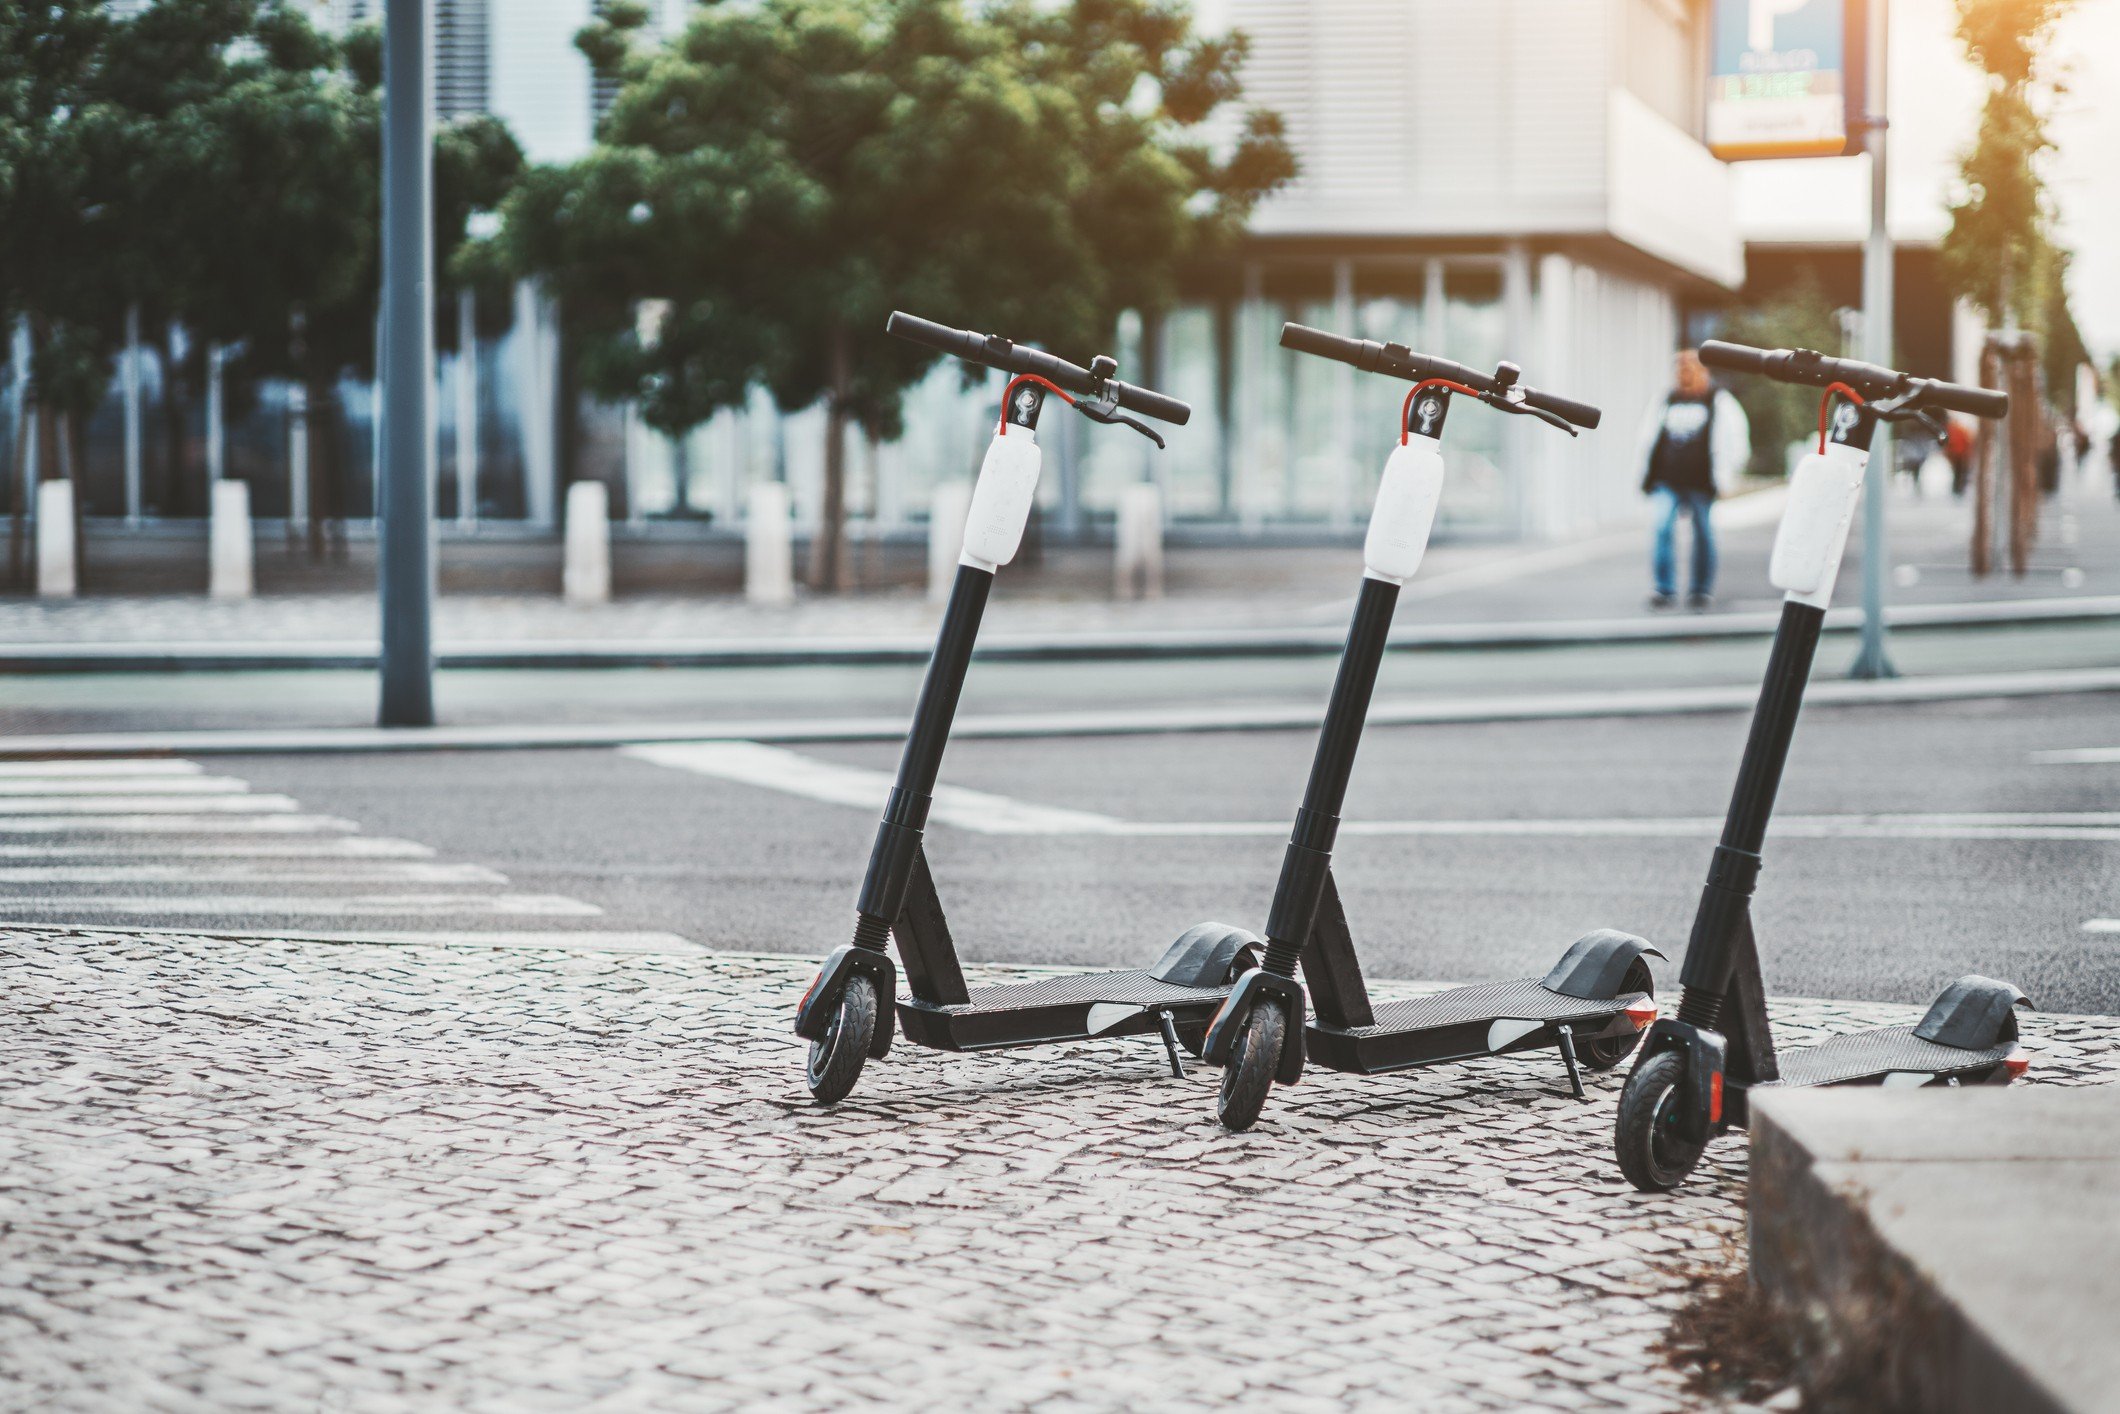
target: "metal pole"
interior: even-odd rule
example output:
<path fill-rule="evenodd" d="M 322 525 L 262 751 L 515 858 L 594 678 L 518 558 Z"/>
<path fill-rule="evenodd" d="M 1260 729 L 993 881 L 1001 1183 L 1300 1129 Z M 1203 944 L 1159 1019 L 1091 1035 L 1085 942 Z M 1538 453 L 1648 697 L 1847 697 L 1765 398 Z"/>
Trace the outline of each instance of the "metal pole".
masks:
<path fill-rule="evenodd" d="M 469 529 L 476 523 L 479 462 L 477 359 L 478 355 L 475 295 L 469 287 L 458 293 L 458 345 L 456 379 L 456 428 L 457 518 L 460 528 Z"/>
<path fill-rule="evenodd" d="M 1867 139 L 1871 160 L 1871 223 L 1863 260 L 1863 358 L 1870 363 L 1890 366 L 1893 361 L 1893 246 L 1888 226 L 1887 99 L 1887 59 L 1888 0 L 1869 0 L 1869 110 Z M 1865 481 L 1862 580 L 1863 617 L 1860 650 L 1849 675 L 1860 680 L 1897 677 L 1885 643 L 1884 606 L 1886 559 L 1884 524 L 1894 453 L 1893 437 L 1888 422 L 1877 426 Z"/>
<path fill-rule="evenodd" d="M 434 724 L 431 612 L 435 586 L 434 537 L 433 320 L 431 17 L 430 0 L 391 0 L 385 11 L 383 175 L 383 261 L 380 437 L 383 464 L 378 486 L 381 640 L 380 725 L 423 726 Z"/>
<path fill-rule="evenodd" d="M 207 411 L 207 464 L 210 499 L 213 485 L 226 476 L 223 345 L 210 344 L 207 353 L 208 386 Z"/>
<path fill-rule="evenodd" d="M 138 305 L 128 305 L 125 317 L 126 346 L 123 383 L 124 415 L 123 467 L 125 520 L 129 527 L 139 526 L 141 519 L 141 358 Z"/>

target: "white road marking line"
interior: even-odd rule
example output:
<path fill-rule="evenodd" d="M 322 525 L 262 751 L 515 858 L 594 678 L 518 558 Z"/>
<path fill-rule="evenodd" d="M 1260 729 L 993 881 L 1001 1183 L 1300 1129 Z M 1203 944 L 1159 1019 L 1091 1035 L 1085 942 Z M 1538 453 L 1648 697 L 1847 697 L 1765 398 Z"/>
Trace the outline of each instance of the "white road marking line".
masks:
<path fill-rule="evenodd" d="M 116 758 L 105 760 L 28 761 L 0 763 L 0 779 L 40 779 L 121 776 L 158 776 L 177 777 L 202 775 L 204 768 L 199 763 L 171 758 Z"/>
<path fill-rule="evenodd" d="M 2093 918 L 2085 921 L 2082 925 L 2082 931 L 2103 934 L 2107 933 L 2120 934 L 2120 918 Z"/>
<path fill-rule="evenodd" d="M 285 930 L 233 930 L 207 927 L 196 929 L 143 928 L 128 926 L 121 931 L 125 941 L 145 937 L 189 937 L 232 940 L 359 945 L 518 948 L 542 948 L 596 951 L 696 954 L 714 951 L 679 934 L 655 932 L 576 930 L 467 932 L 463 931 L 400 931 L 328 932 Z M 113 931 L 96 927 L 35 921 L 5 921 L 0 928 L 46 932 Z"/>
<path fill-rule="evenodd" d="M 829 803 L 880 810 L 894 778 L 884 772 L 817 760 L 786 749 L 751 741 L 626 746 L 621 753 L 661 765 Z M 1784 838 L 1845 838 L 2120 841 L 2120 812 L 1929 813 L 1785 816 L 1774 820 L 1769 832 Z M 1093 812 L 1031 804 L 995 794 L 938 786 L 929 821 L 984 834 L 1146 837 L 1282 836 L 1290 832 L 1291 820 L 1139 822 Z M 1711 838 L 1722 829 L 1722 817 L 1637 818 L 1453 820 L 1345 820 L 1341 835 Z"/>
<path fill-rule="evenodd" d="M 0 778 L 0 798 L 105 796 L 130 794 L 156 796 L 245 795 L 251 791 L 248 783 L 231 777 L 196 775 L 148 776 L 112 775 L 85 777 Z"/>
<path fill-rule="evenodd" d="M 2120 764 L 2120 747 L 2093 747 L 2085 748 L 2033 751 L 2029 756 L 2034 764 Z"/>
<path fill-rule="evenodd" d="M 373 883 L 410 883 L 455 885 L 508 884 L 506 876 L 482 865 L 453 863 L 371 861 L 355 860 L 341 867 L 287 866 L 279 863 L 139 864 L 24 866 L 0 865 L 0 885 L 138 883 L 174 884 L 247 882 L 368 884 Z"/>
<path fill-rule="evenodd" d="M 51 815 L 8 817 L 0 814 L 0 834 L 99 834 L 216 835 L 332 833 L 349 835 L 359 831 L 358 823 L 338 817 L 296 814 L 290 815 L 223 816 L 126 814 L 122 815 Z"/>
<path fill-rule="evenodd" d="M 385 837 L 335 835 L 310 838 L 230 838 L 195 844 L 174 844 L 148 839 L 95 844 L 0 844 L 0 860 L 181 859 L 391 860 L 433 858 L 437 851 L 416 842 Z"/>
<path fill-rule="evenodd" d="M 561 895 L 427 895 L 423 894 L 320 898 L 277 896 L 218 896 L 177 898 L 48 896 L 9 897 L 0 901 L 0 909 L 13 911 L 64 912 L 77 915 L 178 916 L 319 915 L 356 916 L 445 916 L 474 915 L 558 917 L 600 916 L 601 908 Z"/>
<path fill-rule="evenodd" d="M 290 796 L 271 794 L 242 794 L 205 796 L 107 796 L 72 798 L 0 798 L 0 815 L 61 814 L 258 814 L 292 812 L 300 808 Z"/>
<path fill-rule="evenodd" d="M 621 753 L 660 765 L 831 803 L 881 811 L 894 779 L 884 772 L 818 760 L 786 749 L 753 742 L 708 742 L 626 747 Z M 1002 796 L 951 786 L 936 789 L 929 821 L 989 834 L 1122 834 L 1126 823 L 1108 815 L 1025 803 Z"/>

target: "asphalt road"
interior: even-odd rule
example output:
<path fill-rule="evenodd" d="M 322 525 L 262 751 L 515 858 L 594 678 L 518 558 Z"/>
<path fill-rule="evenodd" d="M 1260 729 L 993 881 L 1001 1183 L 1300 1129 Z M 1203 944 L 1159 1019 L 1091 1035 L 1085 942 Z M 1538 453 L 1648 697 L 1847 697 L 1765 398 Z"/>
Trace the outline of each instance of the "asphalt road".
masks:
<path fill-rule="evenodd" d="M 2120 917 L 2120 845 L 2112 828 L 2086 833 L 2079 813 L 2120 811 L 2120 764 L 2035 764 L 2033 751 L 2120 745 L 2120 695 L 1902 707 L 1816 708 L 1805 714 L 1779 808 L 1796 832 L 1771 838 L 1755 915 L 1771 988 L 1788 995 L 1919 1002 L 1964 970 L 2012 978 L 2046 1009 L 2120 1014 L 2120 934 L 2084 930 L 2086 920 Z M 1381 822 L 1472 822 L 1440 833 L 1342 836 L 1337 872 L 1367 968 L 1374 976 L 1462 981 L 1543 971 L 1582 929 L 1615 925 L 1650 936 L 1677 960 L 1747 725 L 1744 714 L 1372 729 L 1346 810 L 1350 832 Z M 603 910 L 580 928 L 668 930 L 717 948 L 818 955 L 845 937 L 875 811 L 598 751 L 217 759 L 211 767 L 379 833 L 434 845 L 441 859 L 496 867 L 523 893 L 565 896 Z M 1209 917 L 1259 927 L 1312 746 L 1307 732 L 954 744 L 944 780 L 1022 804 L 1255 833 L 1166 835 L 1005 833 L 937 824 L 929 850 L 962 952 L 972 960 L 1139 965 L 1190 923 Z M 893 746 L 806 747 L 810 762 L 888 773 Z M 1944 822 L 1852 820 L 1874 814 L 1975 816 Z M 1995 819 L 2027 812 L 2065 817 L 2045 829 Z M 224 920 L 232 926 L 321 926 L 263 917 Z M 1705 820 L 1631 834 L 1641 820 Z"/>

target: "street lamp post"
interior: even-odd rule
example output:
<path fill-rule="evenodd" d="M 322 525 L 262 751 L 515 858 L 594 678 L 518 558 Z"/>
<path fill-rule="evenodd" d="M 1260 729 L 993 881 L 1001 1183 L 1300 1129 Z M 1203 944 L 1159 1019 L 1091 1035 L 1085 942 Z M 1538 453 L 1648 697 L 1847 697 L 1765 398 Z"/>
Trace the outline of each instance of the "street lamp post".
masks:
<path fill-rule="evenodd" d="M 1871 217 L 1863 263 L 1863 360 L 1883 366 L 1893 365 L 1894 255 L 1887 210 L 1887 76 L 1888 0 L 1872 0 L 1868 7 L 1869 116 L 1867 122 L 1867 145 L 1871 160 Z M 1884 606 L 1886 548 L 1884 525 L 1894 452 L 1890 423 L 1880 423 L 1875 432 L 1864 486 L 1864 520 L 1861 648 L 1849 674 L 1858 680 L 1896 677 L 1885 643 Z"/>
<path fill-rule="evenodd" d="M 430 0 L 390 0 L 385 11 L 383 170 L 381 420 L 382 473 L 378 481 L 381 654 L 379 723 L 384 726 L 426 726 L 434 723 L 431 611 L 435 587 L 434 530 L 433 330 L 432 141 Z"/>

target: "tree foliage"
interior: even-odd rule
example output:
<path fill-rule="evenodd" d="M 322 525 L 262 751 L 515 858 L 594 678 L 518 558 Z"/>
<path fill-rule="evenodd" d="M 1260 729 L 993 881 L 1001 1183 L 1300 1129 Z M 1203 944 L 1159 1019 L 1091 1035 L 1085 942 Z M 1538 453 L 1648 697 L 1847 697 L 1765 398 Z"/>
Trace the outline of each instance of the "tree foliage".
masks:
<path fill-rule="evenodd" d="M 160 0 L 119 19 L 97 0 L 40 0 L 0 6 L 0 313 L 28 313 L 36 339 L 31 378 L 41 401 L 78 420 L 103 397 L 128 308 L 136 308 L 151 339 L 159 336 L 177 386 L 197 388 L 210 343 L 238 350 L 227 370 L 231 407 L 239 412 L 261 376 L 298 377 L 325 399 L 340 376 L 371 369 L 379 268 L 380 48 L 372 32 L 340 40 L 318 31 L 286 0 Z M 437 254 L 444 263 L 462 243 L 470 212 L 497 206 L 522 166 L 521 153 L 499 121 L 483 116 L 442 127 L 436 142 Z M 175 326 L 188 332 L 189 359 L 176 360 Z M 164 399 L 181 423 L 175 396 Z"/>
<path fill-rule="evenodd" d="M 1793 281 L 1754 303 L 1732 311 L 1718 337 L 1763 348 L 1835 349 L 1842 340 L 1833 303 L 1813 266 L 1802 265 Z M 1732 391 L 1745 411 L 1751 432 L 1752 458 L 1748 469 L 1752 475 L 1778 477 L 1785 474 L 1785 447 L 1816 428 L 1817 392 L 1762 378 L 1736 379 Z"/>
<path fill-rule="evenodd" d="M 762 0 L 704 5 L 684 33 L 663 46 L 640 42 L 641 7 L 614 3 L 577 41 L 599 70 L 622 84 L 591 154 L 570 166 L 531 173 L 508 201 L 497 255 L 509 268 L 544 278 L 561 300 L 587 388 L 610 399 L 635 399 L 650 426 L 681 434 L 762 384 L 788 410 L 824 401 L 828 416 L 824 533 L 811 582 L 834 582 L 846 426 L 895 437 L 902 395 L 937 356 L 881 336 L 891 308 L 1047 343 L 1083 356 L 1106 340 L 1120 310 L 1167 307 L 1181 266 L 1237 232 L 1257 199 L 1293 174 L 1293 161 L 1272 114 L 1232 115 L 1244 41 L 1196 37 L 1183 7 L 1154 0 L 1007 1 L 974 7 L 960 0 Z M 659 320 L 637 319 L 640 302 L 657 301 Z"/>
<path fill-rule="evenodd" d="M 1968 54 L 1984 73 L 1988 89 L 1975 142 L 1960 162 L 1961 197 L 1952 203 L 1950 225 L 1942 245 L 1943 271 L 1949 287 L 1999 322 L 2022 322 L 2038 330 L 2045 326 L 2049 293 L 2066 259 L 2052 241 L 2053 205 L 2039 167 L 2052 146 L 2043 109 L 2061 86 L 2051 71 L 2050 44 L 2054 24 L 2072 8 L 2075 0 L 1958 0 L 1956 33 Z"/>

